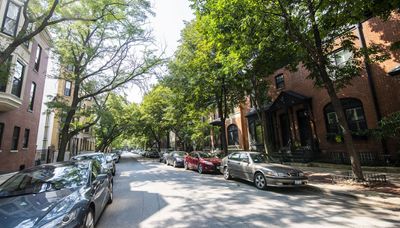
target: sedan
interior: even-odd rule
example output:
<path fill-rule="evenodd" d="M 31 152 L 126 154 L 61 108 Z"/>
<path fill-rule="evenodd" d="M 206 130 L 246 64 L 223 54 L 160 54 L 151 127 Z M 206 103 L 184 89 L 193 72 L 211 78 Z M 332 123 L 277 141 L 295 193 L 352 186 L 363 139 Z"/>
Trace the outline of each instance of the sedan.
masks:
<path fill-rule="evenodd" d="M 210 153 L 208 153 L 200 151 L 195 151 L 188 154 L 184 157 L 184 165 L 185 169 L 190 169 L 197 170 L 200 174 L 204 172 L 217 172 L 221 162 L 221 159 Z"/>
<path fill-rule="evenodd" d="M 77 155 L 72 157 L 71 160 L 74 161 L 91 159 L 96 160 L 100 163 L 103 169 L 108 170 L 112 173 L 113 176 L 115 176 L 116 172 L 116 168 L 115 163 L 112 158 L 107 158 L 105 154 L 100 152 L 95 152 L 97 153 L 89 153 Z"/>
<path fill-rule="evenodd" d="M 306 185 L 308 179 L 303 172 L 292 167 L 271 162 L 269 158 L 263 154 L 256 152 L 235 152 L 222 159 L 220 170 L 223 174 L 225 179 L 238 178 L 253 182 L 258 189 L 264 189 L 268 186 L 286 187 L 293 186 L 301 186 Z"/>
<path fill-rule="evenodd" d="M 181 151 L 172 151 L 166 158 L 166 164 L 169 165 L 173 165 L 173 167 L 183 167 L 184 165 L 184 157 L 186 153 L 187 152 Z"/>
<path fill-rule="evenodd" d="M 89 160 L 73 162 L 73 161 L 41 165 L 17 173 L 0 185 L 0 223 L 2 228 L 11 227 L 94 227 L 106 205 L 113 202 L 113 177 L 107 172 L 102 174 L 101 165 L 95 160 Z"/>

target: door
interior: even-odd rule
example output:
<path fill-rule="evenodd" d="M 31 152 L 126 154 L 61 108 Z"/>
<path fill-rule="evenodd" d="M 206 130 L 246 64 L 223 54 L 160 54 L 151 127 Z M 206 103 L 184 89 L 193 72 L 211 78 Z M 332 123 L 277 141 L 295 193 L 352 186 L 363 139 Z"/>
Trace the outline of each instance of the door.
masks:
<path fill-rule="evenodd" d="M 280 146 L 285 147 L 289 146 L 290 134 L 290 129 L 288 115 L 286 114 L 281 114 L 279 117 L 280 122 L 281 138 L 282 142 L 281 140 L 282 145 Z"/>
<path fill-rule="evenodd" d="M 241 153 L 239 158 L 240 160 L 240 171 L 239 169 L 240 178 L 247 180 L 251 180 L 252 178 L 251 170 L 250 161 L 249 157 L 247 153 Z"/>
<path fill-rule="evenodd" d="M 240 158 L 240 153 L 233 153 L 228 159 L 227 165 L 229 170 L 232 176 L 239 177 L 239 171 L 240 161 L 239 156 Z"/>
<path fill-rule="evenodd" d="M 307 113 L 304 109 L 301 110 L 297 111 L 298 124 L 300 139 L 301 146 L 311 146 L 312 139 L 312 135 L 309 116 Z"/>

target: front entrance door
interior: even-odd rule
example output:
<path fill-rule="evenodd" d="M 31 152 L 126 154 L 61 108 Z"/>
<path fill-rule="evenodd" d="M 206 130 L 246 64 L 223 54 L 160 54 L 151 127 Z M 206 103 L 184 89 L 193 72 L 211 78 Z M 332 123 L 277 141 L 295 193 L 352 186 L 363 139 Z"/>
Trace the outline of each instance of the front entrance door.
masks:
<path fill-rule="evenodd" d="M 286 147 L 289 146 L 290 134 L 290 129 L 288 115 L 286 114 L 281 114 L 279 117 L 281 129 L 281 135 L 282 143 L 282 147 Z"/>
<path fill-rule="evenodd" d="M 309 117 L 304 109 L 297 111 L 297 115 L 299 131 L 301 146 L 311 146 L 312 138 L 312 134 L 310 125 L 310 121 Z"/>

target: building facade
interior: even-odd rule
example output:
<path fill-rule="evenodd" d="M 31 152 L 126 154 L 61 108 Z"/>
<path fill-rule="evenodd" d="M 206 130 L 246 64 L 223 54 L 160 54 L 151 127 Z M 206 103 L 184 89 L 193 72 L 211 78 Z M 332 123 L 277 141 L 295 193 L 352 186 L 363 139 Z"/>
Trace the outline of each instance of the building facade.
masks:
<path fill-rule="evenodd" d="M 0 172 L 6 172 L 15 171 L 33 166 L 35 163 L 36 141 L 44 87 L 47 70 L 50 36 L 46 31 L 41 33 L 28 42 L 18 47 L 12 55 L 8 62 L 8 70 L 2 75 L 0 85 Z M 23 22 L 23 17 L 21 11 L 22 7 L 22 3 L 18 1 L 0 1 L 0 8 L 1 27 L 0 34 L 0 48 L 5 48 L 17 34 Z"/>
<path fill-rule="evenodd" d="M 308 79 L 309 72 L 300 64 L 296 72 L 292 72 L 284 68 L 280 69 L 273 74 L 266 77 L 271 86 L 267 94 L 273 100 L 268 106 L 259 111 L 265 113 L 266 121 L 262 123 L 253 108 L 243 108 L 249 111 L 243 115 L 247 118 L 247 126 L 238 125 L 238 132 L 243 131 L 248 127 L 248 145 L 251 150 L 263 150 L 263 137 L 266 137 L 269 147 L 270 153 L 281 157 L 285 155 L 290 158 L 300 157 L 304 160 L 319 160 L 340 163 L 349 163 L 349 157 L 344 144 L 337 118 L 325 89 L 316 87 L 311 79 Z M 361 163 L 366 164 L 373 164 L 400 161 L 400 145 L 398 139 L 380 140 L 361 132 L 378 127 L 378 121 L 394 112 L 400 111 L 400 50 L 390 49 L 393 43 L 400 41 L 400 14 L 394 14 L 389 20 L 383 21 L 377 18 L 371 18 L 358 25 L 351 28 L 354 33 L 359 39 L 357 45 L 361 47 L 376 44 L 381 46 L 390 54 L 390 58 L 384 62 L 369 64 L 363 63 L 363 70 L 358 77 L 354 78 L 347 87 L 338 91 L 338 95 L 344 108 L 350 129 L 354 132 L 353 137 L 356 149 L 360 153 Z M 339 48 L 332 54 L 336 64 L 341 64 L 350 59 L 352 54 Z M 227 121 L 226 126 L 228 141 L 231 136 L 229 127 L 231 122 Z M 264 123 L 267 130 L 265 135 L 262 134 L 262 125 Z M 243 114 L 234 119 L 242 120 Z M 245 143 L 242 143 L 245 150 Z"/>
<path fill-rule="evenodd" d="M 87 130 L 81 131 L 70 140 L 67 146 L 66 154 L 64 159 L 69 160 L 71 156 L 78 154 L 82 151 L 94 151 L 96 146 L 95 141 L 95 135 L 94 130 L 92 127 Z M 52 123 L 49 135 L 51 139 L 48 148 L 50 149 L 49 154 L 49 161 L 55 161 L 57 160 L 61 128 L 62 128 L 62 117 L 61 119 L 59 111 L 55 111 L 55 113 L 51 114 L 52 118 Z M 57 80 L 57 91 L 56 93 L 58 97 L 62 97 L 67 103 L 71 103 L 73 94 L 75 87 L 72 81 L 66 80 L 61 78 Z M 87 99 L 81 103 L 80 108 L 83 109 L 89 108 L 92 104 L 92 101 Z M 74 121 L 79 122 L 84 122 L 86 117 L 81 117 L 79 118 L 75 118 Z M 61 74 L 66 70 L 70 70 L 68 69 L 61 69 Z M 46 125 L 43 126 L 46 127 Z"/>

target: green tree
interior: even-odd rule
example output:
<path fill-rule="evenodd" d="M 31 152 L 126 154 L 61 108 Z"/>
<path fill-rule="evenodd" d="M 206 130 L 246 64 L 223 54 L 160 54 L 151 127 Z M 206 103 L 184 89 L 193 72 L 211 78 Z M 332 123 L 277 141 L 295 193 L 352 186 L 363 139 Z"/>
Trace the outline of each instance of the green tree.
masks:
<path fill-rule="evenodd" d="M 147 1 L 130 1 L 126 0 L 123 4 L 113 7 L 113 14 L 95 22 L 76 22 L 57 27 L 57 35 L 55 43 L 56 52 L 59 58 L 61 73 L 57 78 L 73 82 L 71 99 L 66 102 L 56 97 L 54 103 L 59 103 L 62 107 L 65 117 L 61 127 L 58 161 L 64 160 L 64 156 L 68 142 L 72 137 L 80 131 L 94 125 L 99 118 L 78 128 L 71 129 L 71 124 L 79 107 L 87 100 L 92 100 L 99 110 L 104 103 L 108 93 L 120 88 L 138 78 L 151 73 L 155 66 L 161 63 L 161 59 L 154 55 L 152 50 L 148 50 L 145 46 L 150 44 L 151 40 L 148 33 L 143 29 L 149 10 L 149 5 Z"/>
<path fill-rule="evenodd" d="M 48 27 L 70 21 L 95 21 L 114 14 L 113 10 L 115 6 L 119 6 L 126 3 L 122 0 L 102 0 L 98 1 L 88 0 L 75 1 L 59 0 L 25 0 L 20 10 L 22 17 L 21 23 L 18 28 L 17 34 L 11 36 L 0 48 L 0 65 L 3 65 L 6 61 L 16 49 L 17 47 L 26 42 L 29 42 L 33 37 L 42 32 Z"/>

